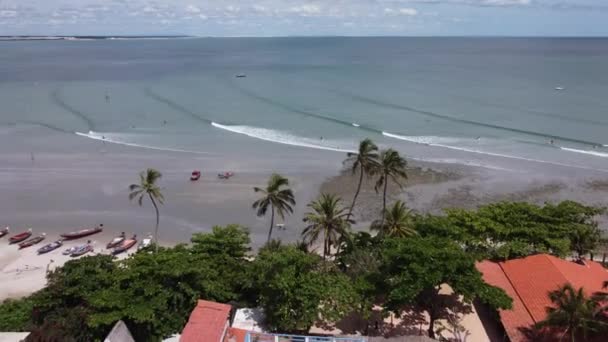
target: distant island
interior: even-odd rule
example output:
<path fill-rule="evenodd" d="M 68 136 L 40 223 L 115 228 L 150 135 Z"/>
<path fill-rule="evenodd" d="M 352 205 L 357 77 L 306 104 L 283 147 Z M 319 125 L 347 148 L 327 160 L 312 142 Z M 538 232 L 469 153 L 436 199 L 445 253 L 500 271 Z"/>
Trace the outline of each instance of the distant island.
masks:
<path fill-rule="evenodd" d="M 126 36 L 119 35 L 111 36 L 44 36 L 22 35 L 18 35 L 14 36 L 0 36 L 0 41 L 10 41 L 33 40 L 115 40 L 138 39 L 167 39 L 186 38 L 190 38 L 193 36 L 179 35 L 169 35 L 149 36 L 151 35 L 141 36 L 134 35 Z"/>

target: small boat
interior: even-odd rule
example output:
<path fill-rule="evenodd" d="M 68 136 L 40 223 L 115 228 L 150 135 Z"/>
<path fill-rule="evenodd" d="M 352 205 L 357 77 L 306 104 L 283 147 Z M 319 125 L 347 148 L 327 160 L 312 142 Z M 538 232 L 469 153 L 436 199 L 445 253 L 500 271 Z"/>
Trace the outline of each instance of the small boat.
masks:
<path fill-rule="evenodd" d="M 42 254 L 50 252 L 62 246 L 63 244 L 63 240 L 57 240 L 57 241 L 50 243 L 42 247 L 37 250 L 38 254 Z"/>
<path fill-rule="evenodd" d="M 79 246 L 75 246 L 71 247 L 67 249 L 62 252 L 63 255 L 71 255 L 78 247 Z"/>
<path fill-rule="evenodd" d="M 70 240 L 79 238 L 95 234 L 100 232 L 103 231 L 103 224 L 101 224 L 97 227 L 84 229 L 72 232 L 59 235 L 63 238 Z"/>
<path fill-rule="evenodd" d="M 45 235 L 44 233 L 40 235 L 30 239 L 23 242 L 19 243 L 19 249 L 21 249 L 29 247 L 38 243 L 44 240 L 46 233 Z"/>
<path fill-rule="evenodd" d="M 146 249 L 146 248 L 150 247 L 153 241 L 153 239 L 152 235 L 147 235 L 149 236 L 143 239 L 142 240 L 138 246 L 138 250 Z"/>
<path fill-rule="evenodd" d="M 0 230 L 0 237 L 2 237 L 8 234 L 10 229 L 9 227 L 5 227 L 4 229 Z"/>
<path fill-rule="evenodd" d="M 112 252 L 113 255 L 119 254 L 128 250 L 134 246 L 137 242 L 136 235 L 132 235 L 134 236 L 130 239 L 124 240 L 119 246 L 115 247 L 113 251 Z"/>
<path fill-rule="evenodd" d="M 560 91 L 565 90 L 565 88 L 560 86 L 556 87 L 555 86 L 555 90 Z"/>
<path fill-rule="evenodd" d="M 245 78 L 248 76 L 245 74 L 238 74 L 234 76 L 237 78 Z"/>
<path fill-rule="evenodd" d="M 85 254 L 89 252 L 93 251 L 93 247 L 89 244 L 87 244 L 85 245 L 79 246 L 74 249 L 70 255 L 72 257 L 77 257 Z"/>
<path fill-rule="evenodd" d="M 221 179 L 228 179 L 235 175 L 234 174 L 233 172 L 227 171 L 229 172 L 220 173 L 218 174 L 218 178 Z"/>
<path fill-rule="evenodd" d="M 9 243 L 12 244 L 21 242 L 29 238 L 32 234 L 32 229 L 28 229 L 28 231 L 20 233 L 9 238 Z"/>
<path fill-rule="evenodd" d="M 198 170 L 196 170 L 191 173 L 191 175 L 190 180 L 193 181 L 197 181 L 201 176 L 201 172 Z"/>
<path fill-rule="evenodd" d="M 126 237 L 124 232 L 121 233 L 121 234 L 110 241 L 106 246 L 107 249 L 110 249 L 115 247 L 122 243 L 125 239 Z"/>

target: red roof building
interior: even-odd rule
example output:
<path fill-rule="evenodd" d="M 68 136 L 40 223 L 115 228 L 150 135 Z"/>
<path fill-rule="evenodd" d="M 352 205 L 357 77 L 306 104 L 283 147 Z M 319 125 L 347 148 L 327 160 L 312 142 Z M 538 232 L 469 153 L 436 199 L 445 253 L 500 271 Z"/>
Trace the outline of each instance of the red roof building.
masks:
<path fill-rule="evenodd" d="M 588 296 L 602 289 L 603 282 L 608 280 L 608 272 L 598 262 L 586 261 L 582 264 L 562 259 L 546 254 L 540 254 L 529 257 L 501 262 L 484 261 L 477 264 L 477 268 L 483 275 L 484 282 L 502 288 L 513 300 L 513 308 L 509 310 L 500 310 L 499 313 L 501 322 L 511 342 L 530 341 L 521 330 L 529 328 L 546 317 L 546 310 L 551 304 L 548 294 L 567 283 L 571 284 L 575 288 L 583 288 Z"/>
<path fill-rule="evenodd" d="M 189 320 L 184 329 L 181 335 L 180 342 L 222 342 L 229 327 L 229 321 L 231 309 L 230 305 L 207 301 L 199 300 L 197 305 L 191 314 Z"/>

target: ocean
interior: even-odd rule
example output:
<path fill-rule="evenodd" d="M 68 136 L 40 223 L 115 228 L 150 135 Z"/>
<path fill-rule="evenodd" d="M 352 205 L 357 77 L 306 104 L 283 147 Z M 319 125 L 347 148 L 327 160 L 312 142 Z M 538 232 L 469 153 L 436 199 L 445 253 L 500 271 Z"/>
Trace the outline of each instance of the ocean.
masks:
<path fill-rule="evenodd" d="M 384 147 L 394 147 L 412 160 L 473 165 L 491 169 L 533 169 L 608 172 L 608 39 L 561 38 L 218 38 L 39 41 L 0 41 L 0 125 L 7 127 L 33 127 L 113 143 L 172 152 L 227 154 L 246 157 L 265 149 L 270 159 L 274 153 L 307 148 L 306 158 L 314 158 L 315 153 L 342 153 L 356 149 L 359 140 L 369 137 Z"/>

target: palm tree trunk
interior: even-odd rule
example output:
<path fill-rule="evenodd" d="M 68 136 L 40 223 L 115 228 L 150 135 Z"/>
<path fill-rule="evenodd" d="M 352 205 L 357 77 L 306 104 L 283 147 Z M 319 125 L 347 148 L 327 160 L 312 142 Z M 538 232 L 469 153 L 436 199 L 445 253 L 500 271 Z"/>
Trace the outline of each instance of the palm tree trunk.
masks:
<path fill-rule="evenodd" d="M 388 177 L 385 173 L 384 187 L 383 192 L 383 205 L 381 221 L 381 227 L 385 226 L 384 225 L 385 218 L 386 204 L 386 198 L 388 181 Z"/>
<path fill-rule="evenodd" d="M 159 211 L 156 202 L 151 194 L 149 194 L 149 196 L 155 209 L 156 213 L 156 218 L 155 237 L 155 250 L 157 253 L 158 249 L 158 238 L 159 218 Z"/>
<path fill-rule="evenodd" d="M 349 220 L 355 205 L 356 200 L 360 192 L 360 191 L 362 184 L 364 172 L 363 169 L 360 169 L 360 174 L 359 181 L 356 192 L 353 199 L 352 203 L 347 216 L 347 221 Z"/>
<path fill-rule="evenodd" d="M 274 225 L 274 221 L 275 211 L 274 206 L 271 205 L 271 221 L 268 236 L 267 242 L 270 242 L 273 229 Z"/>

